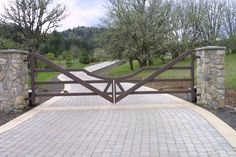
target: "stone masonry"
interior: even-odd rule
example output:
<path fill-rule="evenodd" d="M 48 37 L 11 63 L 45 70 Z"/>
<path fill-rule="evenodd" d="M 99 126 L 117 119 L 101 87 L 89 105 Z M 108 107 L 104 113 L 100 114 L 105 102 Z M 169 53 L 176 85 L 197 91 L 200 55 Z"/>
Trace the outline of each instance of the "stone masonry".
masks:
<path fill-rule="evenodd" d="M 28 102 L 24 99 L 28 96 L 28 63 L 23 61 L 27 58 L 28 52 L 24 51 L 16 50 L 0 50 L 0 111 L 3 111 L 7 113 L 10 112 L 18 112 L 22 110 L 27 107 Z"/>
<path fill-rule="evenodd" d="M 223 108 L 224 106 L 225 93 L 224 80 L 224 59 L 225 49 L 224 47 L 212 46 L 209 46 L 205 47 L 196 49 L 196 56 L 197 56 L 201 57 L 197 59 L 197 92 L 200 96 L 197 97 L 197 103 L 198 103 L 205 106 L 217 109 L 218 108 Z"/>

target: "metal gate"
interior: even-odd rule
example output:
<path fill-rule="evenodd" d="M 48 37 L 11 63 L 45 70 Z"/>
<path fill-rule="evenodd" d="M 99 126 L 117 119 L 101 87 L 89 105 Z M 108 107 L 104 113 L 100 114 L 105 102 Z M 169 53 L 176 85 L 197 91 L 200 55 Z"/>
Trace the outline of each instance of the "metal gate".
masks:
<path fill-rule="evenodd" d="M 61 96 L 79 96 L 94 95 L 98 95 L 113 103 L 116 103 L 131 94 L 156 94 L 167 93 L 171 94 L 176 93 L 187 93 L 191 95 L 191 101 L 195 101 L 196 93 L 194 87 L 194 71 L 195 51 L 189 50 L 183 53 L 173 60 L 167 64 L 161 67 L 145 67 L 129 75 L 122 77 L 112 78 L 108 78 L 96 75 L 84 69 L 65 69 L 55 64 L 49 60 L 38 53 L 31 52 L 29 56 L 29 61 L 31 81 L 31 88 L 32 92 L 30 98 L 32 105 L 36 105 L 36 97 Z M 68 93 L 37 93 L 36 88 L 38 84 L 80 84 L 90 90 L 92 92 Z M 188 81 L 191 83 L 191 87 L 187 89 L 183 90 L 155 91 L 137 91 L 137 89 L 149 82 L 185 82 Z M 71 79 L 71 81 L 50 81 L 42 82 L 36 81 L 36 74 L 40 72 L 59 72 L 63 74 Z M 158 79 L 155 77 L 168 70 L 190 70 L 190 75 L 188 79 L 184 78 L 180 79 Z M 80 71 L 86 73 L 87 75 L 98 79 L 99 80 L 89 80 L 85 81 L 71 73 L 73 71 Z M 146 70 L 152 70 L 153 72 L 152 74 L 144 79 L 140 80 L 132 80 L 131 78 Z M 174 66 L 189 55 L 191 59 L 191 62 L 189 66 Z M 51 69 L 37 69 L 37 60 L 49 66 Z M 121 84 L 125 82 L 132 83 L 136 83 L 130 89 L 125 90 Z M 105 88 L 102 90 L 97 89 L 96 87 L 92 85 L 94 83 L 101 83 L 106 84 Z M 111 91 L 107 90 L 111 87 Z M 118 92 L 117 88 L 121 89 Z"/>

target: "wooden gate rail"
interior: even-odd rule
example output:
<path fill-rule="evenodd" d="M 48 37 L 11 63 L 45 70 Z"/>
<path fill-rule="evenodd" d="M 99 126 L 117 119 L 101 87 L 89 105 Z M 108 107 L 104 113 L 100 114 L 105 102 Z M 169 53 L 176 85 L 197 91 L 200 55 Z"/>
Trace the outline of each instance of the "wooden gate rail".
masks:
<path fill-rule="evenodd" d="M 95 95 L 99 95 L 109 101 L 113 103 L 117 103 L 118 102 L 127 96 L 131 94 L 158 94 L 167 93 L 171 94 L 176 93 L 190 93 L 192 101 L 196 101 L 194 100 L 196 96 L 194 86 L 194 69 L 195 51 L 190 50 L 183 53 L 179 56 L 167 64 L 161 67 L 145 67 L 140 69 L 135 72 L 125 76 L 109 78 L 96 75 L 84 69 L 64 69 L 37 53 L 30 53 L 31 80 L 31 85 L 32 91 L 31 100 L 32 104 L 36 104 L 35 99 L 36 97 L 59 96 L 76 96 Z M 36 85 L 40 85 L 42 84 L 80 84 L 90 90 L 92 92 L 74 93 L 36 93 Z M 186 81 L 190 82 L 192 86 L 188 89 L 184 90 L 153 91 L 135 91 L 139 88 L 149 82 L 186 82 Z M 70 81 L 36 81 L 36 73 L 40 72 L 59 72 L 63 74 L 71 79 Z M 155 78 L 167 70 L 190 70 L 191 72 L 190 78 L 166 79 Z M 150 70 L 154 72 L 149 76 L 144 79 L 140 80 L 130 79 L 133 77 L 146 70 Z M 89 77 L 90 76 L 95 78 L 99 80 L 83 80 L 79 78 L 70 72 L 74 72 L 73 71 L 86 73 Z M 187 56 L 191 56 L 191 66 L 173 66 L 182 60 Z M 43 63 L 48 65 L 51 69 L 36 69 L 36 60 L 40 60 Z M 102 91 L 93 86 L 94 83 L 105 83 L 107 84 Z M 137 83 L 127 90 L 125 90 L 121 84 L 126 82 L 131 83 Z M 111 92 L 107 90 L 111 88 Z M 121 91 L 117 91 L 118 88 Z"/>
<path fill-rule="evenodd" d="M 194 80 L 194 66 L 195 54 L 193 50 L 189 50 L 187 51 L 186 51 L 170 62 L 162 67 L 158 69 L 149 76 L 146 78 L 140 81 L 132 87 L 126 91 L 121 94 L 117 97 L 116 98 L 115 102 L 117 102 L 121 100 L 130 94 L 134 93 L 136 90 L 148 82 L 149 82 L 154 79 L 159 75 L 164 72 L 170 69 L 179 62 L 188 56 L 191 55 L 191 77 L 191 89 L 190 94 L 191 92 L 191 98 L 193 102 L 195 97 Z M 189 93 L 188 89 L 187 91 L 175 91 L 178 93 L 182 93 L 184 92 Z M 145 94 L 148 93 L 145 91 L 141 91 L 138 93 L 143 94 L 141 93 Z M 169 93 L 167 90 L 166 93 Z M 157 92 L 152 92 L 155 93 L 159 93 Z M 116 79 L 119 80 L 119 78 Z"/>
<path fill-rule="evenodd" d="M 35 77 L 36 71 L 36 65 L 35 67 L 36 61 L 37 59 L 41 61 L 41 62 L 46 64 L 55 70 L 60 72 L 71 79 L 79 84 L 83 85 L 85 87 L 98 95 L 99 95 L 107 100 L 112 102 L 113 100 L 110 96 L 104 93 L 83 80 L 72 74 L 67 70 L 64 69 L 50 61 L 41 55 L 37 53 L 32 52 L 30 53 L 30 57 L 31 75 L 31 87 L 32 93 L 31 98 L 31 102 L 33 105 L 36 104 L 36 96 L 38 96 L 40 95 L 36 93 L 36 81 Z M 68 96 L 68 93 L 61 93 L 61 95 L 66 96 Z M 82 96 L 82 93 L 78 93 L 81 94 Z M 50 96 L 49 93 L 48 96 Z M 46 94 L 45 95 L 46 97 Z"/>

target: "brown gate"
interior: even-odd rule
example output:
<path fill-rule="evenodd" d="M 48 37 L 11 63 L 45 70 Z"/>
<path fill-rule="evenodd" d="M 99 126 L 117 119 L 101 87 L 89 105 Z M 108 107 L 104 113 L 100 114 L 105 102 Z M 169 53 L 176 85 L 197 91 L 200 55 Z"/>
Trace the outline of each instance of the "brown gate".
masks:
<path fill-rule="evenodd" d="M 31 88 L 32 92 L 30 98 L 32 105 L 36 105 L 36 97 L 59 96 L 79 96 L 94 95 L 98 95 L 113 103 L 117 103 L 118 102 L 127 96 L 131 94 L 156 94 L 167 93 L 171 94 L 178 93 L 186 93 L 191 95 L 191 101 L 195 101 L 196 93 L 194 87 L 194 71 L 195 51 L 190 50 L 183 53 L 173 60 L 167 64 L 161 67 L 149 67 L 143 68 L 129 75 L 123 77 L 113 78 L 109 78 L 98 76 L 84 69 L 65 69 L 55 64 L 46 58 L 39 54 L 34 52 L 30 53 L 30 64 Z M 92 92 L 72 93 L 37 93 L 36 88 L 38 84 L 80 84 L 90 90 Z M 185 82 L 189 81 L 191 85 L 190 88 L 183 90 L 175 90 L 161 91 L 157 90 L 153 91 L 137 91 L 137 89 L 149 82 Z M 40 72 L 59 72 L 63 74 L 71 79 L 71 81 L 52 81 L 42 82 L 36 81 L 36 74 Z M 190 70 L 190 77 L 186 79 L 187 78 L 177 79 L 158 79 L 155 77 L 168 70 Z M 71 73 L 71 71 L 80 71 L 85 73 L 90 76 L 98 79 L 95 80 L 89 80 L 87 81 L 83 80 Z M 153 72 L 152 74 L 144 79 L 140 80 L 135 80 L 131 78 L 146 70 L 152 70 Z M 191 59 L 191 64 L 188 66 L 174 66 L 189 55 Z M 49 66 L 51 69 L 37 69 L 37 60 Z M 125 90 L 122 85 L 123 82 L 136 83 L 129 89 Z M 105 88 L 102 90 L 97 89 L 96 87 L 92 85 L 94 83 L 101 83 L 106 84 Z M 107 90 L 111 87 L 111 91 Z M 117 89 L 118 88 L 121 90 L 117 91 Z"/>

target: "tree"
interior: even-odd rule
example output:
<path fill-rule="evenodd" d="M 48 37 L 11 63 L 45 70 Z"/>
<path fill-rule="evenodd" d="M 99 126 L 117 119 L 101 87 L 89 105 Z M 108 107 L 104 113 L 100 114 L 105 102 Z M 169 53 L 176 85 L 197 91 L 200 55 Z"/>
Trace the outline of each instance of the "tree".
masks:
<path fill-rule="evenodd" d="M 235 36 L 236 34 L 236 3 L 235 1 L 227 0 L 226 2 L 226 6 L 224 11 L 223 28 L 222 30 L 225 32 L 228 37 Z"/>
<path fill-rule="evenodd" d="M 235 53 L 236 51 L 236 44 L 235 46 L 236 40 L 236 3 L 235 1 L 227 0 L 225 2 L 225 7 L 226 5 L 224 12 L 223 22 L 223 26 L 222 31 L 225 37 L 223 45 L 226 46 L 228 54 L 230 51 L 230 50 Z"/>
<path fill-rule="evenodd" d="M 107 27 L 111 30 L 116 31 L 114 36 L 110 36 L 110 38 L 117 38 L 109 41 L 117 41 L 113 43 L 111 42 L 108 44 L 116 44 L 121 40 L 118 48 L 127 54 L 127 50 L 129 54 L 125 56 L 131 57 L 139 62 L 139 66 L 142 67 L 147 65 L 149 60 L 153 59 L 154 57 L 158 56 L 158 47 L 160 47 L 167 36 L 165 35 L 172 30 L 172 26 L 170 24 L 170 17 L 172 13 L 172 6 L 170 2 L 159 0 L 109 0 L 110 5 L 107 6 L 108 14 Z"/>
<path fill-rule="evenodd" d="M 173 4 L 173 13 L 171 17 L 171 24 L 173 27 L 173 31 L 171 31 L 166 35 L 168 35 L 168 39 L 163 46 L 163 51 L 169 52 L 172 56 L 173 60 L 175 58 L 181 53 L 187 49 L 194 49 L 197 43 L 198 43 L 202 41 L 202 33 L 201 26 L 203 18 L 202 9 L 203 11 L 202 3 L 196 3 L 196 1 L 192 0 L 180 0 Z"/>
<path fill-rule="evenodd" d="M 90 59 L 88 53 L 85 49 L 80 49 L 80 51 L 79 62 L 85 64 L 89 64 L 90 63 Z"/>
<path fill-rule="evenodd" d="M 221 38 L 220 37 L 220 34 L 223 22 L 223 14 L 225 9 L 224 8 L 224 1 L 212 0 L 203 0 L 199 2 L 203 4 L 202 13 L 204 17 L 201 23 L 201 28 L 202 34 L 201 34 L 206 42 L 209 42 L 206 44 L 215 44 L 217 39 Z"/>
<path fill-rule="evenodd" d="M 59 26 L 59 22 L 63 20 L 66 17 L 65 12 L 65 6 L 58 4 L 56 6 L 52 6 L 53 0 L 13 0 L 9 5 L 4 7 L 5 12 L 1 15 L 1 19 L 6 23 L 8 23 L 16 25 L 18 29 L 21 33 L 24 46 L 25 49 L 31 49 L 35 52 L 39 47 L 39 45 L 42 40 L 42 36 L 49 32 L 51 30 Z"/>
<path fill-rule="evenodd" d="M 105 61 L 110 59 L 110 57 L 108 53 L 107 54 L 105 50 L 100 48 L 96 48 L 93 54 L 93 60 L 101 62 Z"/>
<path fill-rule="evenodd" d="M 20 46 L 18 44 L 13 41 L 12 40 L 0 37 L 0 49 L 6 49 L 17 48 Z"/>
<path fill-rule="evenodd" d="M 0 37 L 3 38 L 10 40 L 16 43 L 18 43 L 18 47 L 17 45 L 18 48 L 20 48 L 19 45 L 22 44 L 21 35 L 21 33 L 19 33 L 16 25 L 12 24 L 6 24 L 2 22 L 0 22 Z M 16 48 L 16 47 L 12 47 L 12 48 Z"/>
<path fill-rule="evenodd" d="M 54 54 L 56 57 L 62 54 L 62 53 L 65 49 L 64 48 L 64 41 L 63 37 L 59 32 L 55 31 L 51 32 L 53 33 L 47 35 L 45 38 L 45 43 L 44 41 L 41 45 L 40 43 L 40 48 L 39 48 L 42 53 L 45 54 L 49 52 L 54 53 Z"/>

